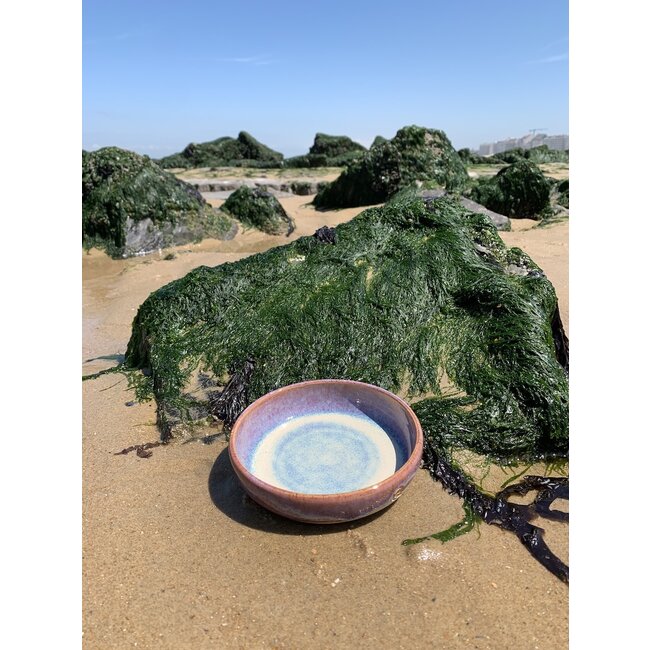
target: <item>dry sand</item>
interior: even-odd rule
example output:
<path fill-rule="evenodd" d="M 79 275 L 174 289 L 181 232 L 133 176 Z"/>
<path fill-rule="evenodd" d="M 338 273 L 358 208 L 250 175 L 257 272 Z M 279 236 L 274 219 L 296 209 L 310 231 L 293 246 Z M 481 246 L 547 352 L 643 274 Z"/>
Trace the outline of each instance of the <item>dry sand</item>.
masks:
<path fill-rule="evenodd" d="M 107 375 L 83 383 L 83 628 L 85 648 L 443 648 L 560 648 L 568 646 L 568 588 L 531 557 L 515 536 L 487 524 L 446 544 L 434 540 L 406 547 L 401 540 L 440 531 L 463 518 L 461 500 L 448 494 L 421 469 L 402 497 L 388 510 L 367 520 L 339 526 L 312 526 L 290 522 L 265 511 L 246 497 L 232 472 L 224 442 L 184 441 L 153 449 L 151 458 L 113 454 L 129 446 L 158 440 L 153 404 L 126 405 L 134 398 L 121 375 Z M 96 250 L 83 256 L 83 374 L 113 366 L 126 349 L 132 318 L 149 293 L 198 266 L 229 262 L 351 218 L 362 209 L 320 213 L 307 205 L 311 197 L 281 199 L 299 226 L 291 238 L 266 236 L 249 230 L 229 242 L 209 241 L 177 248 L 174 260 L 164 260 L 162 254 L 115 262 Z M 568 222 L 537 229 L 531 221 L 517 221 L 503 239 L 528 251 L 557 287 L 564 324 L 568 331 Z M 565 526 L 545 524 L 549 546 L 568 562 L 568 534 Z M 500 469 L 493 477 L 494 486 L 507 477 Z"/>

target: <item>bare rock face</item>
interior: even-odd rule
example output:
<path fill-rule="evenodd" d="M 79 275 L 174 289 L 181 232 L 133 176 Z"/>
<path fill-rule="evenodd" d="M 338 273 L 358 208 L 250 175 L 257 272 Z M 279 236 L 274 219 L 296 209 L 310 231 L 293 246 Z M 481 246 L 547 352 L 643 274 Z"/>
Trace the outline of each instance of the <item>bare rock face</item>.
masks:
<path fill-rule="evenodd" d="M 464 196 L 459 196 L 458 199 L 461 205 L 473 212 L 480 213 L 486 215 L 497 229 L 501 231 L 511 231 L 511 226 L 510 220 L 507 216 L 495 212 L 488 209 L 484 206 Z M 448 194 L 445 190 L 421 190 L 418 194 L 424 198 L 439 198 Z"/>

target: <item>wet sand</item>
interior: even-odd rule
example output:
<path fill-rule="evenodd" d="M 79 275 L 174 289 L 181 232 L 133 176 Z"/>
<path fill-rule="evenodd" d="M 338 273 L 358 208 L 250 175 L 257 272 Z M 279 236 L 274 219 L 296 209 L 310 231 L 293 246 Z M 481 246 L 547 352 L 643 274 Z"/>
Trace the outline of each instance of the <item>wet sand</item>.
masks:
<path fill-rule="evenodd" d="M 559 648 L 568 646 L 568 588 L 531 557 L 515 536 L 487 524 L 446 544 L 434 540 L 402 547 L 401 540 L 441 531 L 463 518 L 462 501 L 446 492 L 422 469 L 400 499 L 383 513 L 362 521 L 338 526 L 312 526 L 290 522 L 263 510 L 244 495 L 230 467 L 225 442 L 180 441 L 153 449 L 150 458 L 114 454 L 127 447 L 158 440 L 153 403 L 128 405 L 134 398 L 121 375 L 108 375 L 83 383 L 83 627 L 85 648 L 513 648 Z M 97 250 L 83 256 L 83 374 L 113 366 L 124 354 L 137 308 L 152 291 L 196 267 L 231 261 L 350 219 L 363 209 L 316 213 L 308 204 L 312 197 L 293 197 L 280 200 L 296 220 L 297 230 L 287 239 L 247 230 L 228 243 L 211 240 L 174 249 L 175 259 L 165 261 L 163 253 L 130 260 L 112 260 Z M 505 242 L 528 251 L 557 288 L 563 321 L 568 332 L 568 223 L 533 229 L 534 222 L 521 220 L 513 223 L 513 232 L 502 234 Z M 568 562 L 568 536 L 566 526 L 545 524 L 549 546 Z M 492 478 L 496 485 L 510 476 L 499 470 Z"/>

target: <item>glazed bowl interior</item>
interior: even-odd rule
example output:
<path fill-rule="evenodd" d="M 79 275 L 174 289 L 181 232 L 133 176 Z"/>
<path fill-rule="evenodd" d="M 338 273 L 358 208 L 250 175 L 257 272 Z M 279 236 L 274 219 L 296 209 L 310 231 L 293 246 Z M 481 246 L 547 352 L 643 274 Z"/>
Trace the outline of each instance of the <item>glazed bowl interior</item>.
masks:
<path fill-rule="evenodd" d="M 303 495 L 303 507 L 312 496 L 320 500 L 319 505 L 323 507 L 323 497 L 331 496 L 340 505 L 338 497 L 373 490 L 385 484 L 389 501 L 397 497 L 418 466 L 422 451 L 422 433 L 418 420 L 405 402 L 386 390 L 368 384 L 344 380 L 318 380 L 291 385 L 267 394 L 249 406 L 235 423 L 230 440 L 230 454 L 234 469 L 253 498 L 271 509 L 291 517 L 277 505 L 283 492 Z M 271 506 L 263 501 L 270 491 L 276 499 Z"/>

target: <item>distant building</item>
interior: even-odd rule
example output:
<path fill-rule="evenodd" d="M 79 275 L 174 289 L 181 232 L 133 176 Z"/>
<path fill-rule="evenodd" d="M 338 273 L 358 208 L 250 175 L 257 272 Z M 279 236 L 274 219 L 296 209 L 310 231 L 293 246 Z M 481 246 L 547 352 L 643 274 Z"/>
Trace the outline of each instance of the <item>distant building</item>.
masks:
<path fill-rule="evenodd" d="M 511 150 L 516 148 L 529 149 L 544 145 L 550 149 L 561 150 L 569 150 L 569 135 L 555 135 L 549 136 L 542 133 L 534 133 L 532 132 L 520 138 L 512 138 L 490 143 L 484 143 L 480 145 L 478 151 L 473 152 L 483 156 L 489 156 Z"/>
<path fill-rule="evenodd" d="M 560 150 L 569 150 L 569 135 L 552 135 L 554 136 L 549 136 L 544 140 L 544 144 L 546 144 L 549 149 Z"/>
<path fill-rule="evenodd" d="M 489 156 L 493 154 L 494 152 L 494 143 L 487 143 L 485 144 L 481 144 L 478 151 L 478 154 L 482 156 Z"/>

